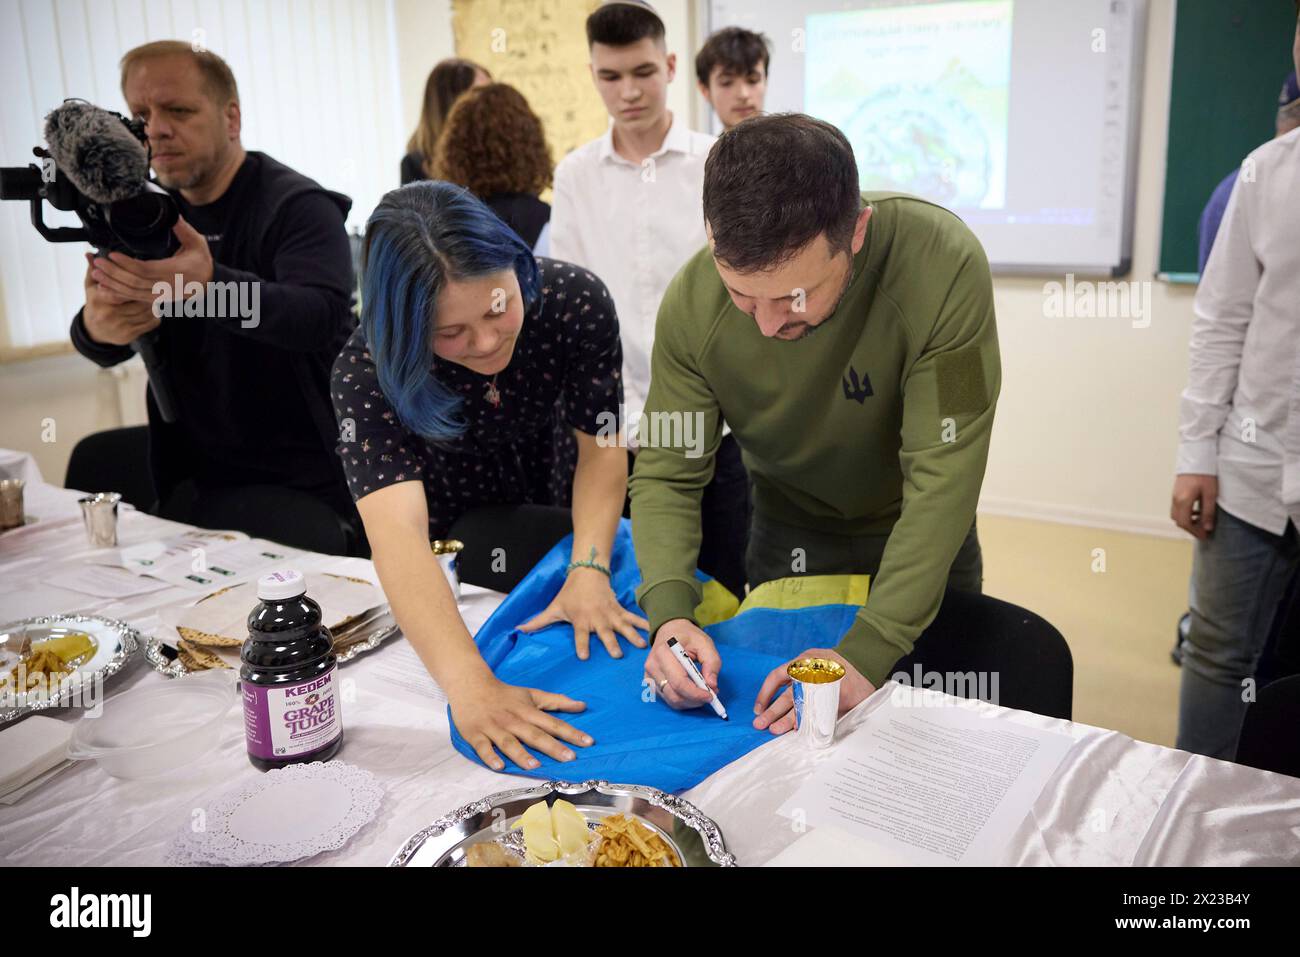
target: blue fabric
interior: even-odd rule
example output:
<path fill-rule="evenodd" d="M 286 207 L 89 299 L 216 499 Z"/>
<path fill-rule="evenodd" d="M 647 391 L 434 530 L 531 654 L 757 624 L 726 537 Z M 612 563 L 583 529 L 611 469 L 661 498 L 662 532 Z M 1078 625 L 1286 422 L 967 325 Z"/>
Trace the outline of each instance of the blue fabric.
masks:
<path fill-rule="evenodd" d="M 575 747 L 576 760 L 564 763 L 533 751 L 541 766 L 527 773 L 506 760 L 507 772 L 545 779 L 603 779 L 618 783 L 647 785 L 671 792 L 684 791 L 771 738 L 770 732 L 753 729 L 753 703 L 763 679 L 775 667 L 808 648 L 834 645 L 848 628 L 858 609 L 848 605 L 828 605 L 794 611 L 755 608 L 706 629 L 718 645 L 723 660 L 718 692 L 731 720 L 723 721 L 707 707 L 679 712 L 649 697 L 642 678 L 647 651 L 623 643 L 624 659 L 612 659 L 594 636 L 588 661 L 576 658 L 571 625 L 561 622 L 529 635 L 516 629 L 543 610 L 561 588 L 571 548 L 571 535 L 554 547 L 508 596 L 475 636 L 481 653 L 500 681 L 560 693 L 587 703 L 583 714 L 553 713 L 592 736 L 596 742 L 588 748 Z M 621 521 L 615 538 L 611 566 L 613 588 L 623 606 L 639 613 L 633 597 L 640 580 L 627 519 Z M 452 743 L 464 756 L 479 762 L 475 751 L 461 736 L 452 720 Z"/>

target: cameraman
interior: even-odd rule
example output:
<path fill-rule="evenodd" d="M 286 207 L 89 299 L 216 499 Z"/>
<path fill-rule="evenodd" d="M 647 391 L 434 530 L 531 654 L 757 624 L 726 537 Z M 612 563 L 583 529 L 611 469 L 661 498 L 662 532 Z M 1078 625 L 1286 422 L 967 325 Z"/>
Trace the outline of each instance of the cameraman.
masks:
<path fill-rule="evenodd" d="M 334 448 L 338 439 L 327 389 L 331 365 L 354 326 L 349 304 L 353 280 L 345 218 L 351 202 L 260 152 L 244 150 L 240 142 L 241 114 L 235 77 L 221 57 L 179 41 L 158 41 L 132 49 L 121 60 L 121 87 L 130 112 L 144 122 L 156 177 L 177 201 L 182 216 L 174 231 L 181 247 L 167 260 L 141 261 L 115 251 L 105 257 L 87 253 L 86 304 L 72 322 L 71 340 L 80 353 L 105 368 L 131 358 L 131 341 L 154 331 L 176 409 L 175 422 L 165 422 L 151 389 L 148 398 L 151 467 L 161 516 L 206 525 L 205 515 L 229 517 L 247 486 L 279 486 L 299 490 L 326 502 L 352 530 L 359 526 Z M 203 303 L 172 301 L 190 283 L 203 283 Z M 215 296 L 209 283 L 228 284 L 239 295 Z"/>

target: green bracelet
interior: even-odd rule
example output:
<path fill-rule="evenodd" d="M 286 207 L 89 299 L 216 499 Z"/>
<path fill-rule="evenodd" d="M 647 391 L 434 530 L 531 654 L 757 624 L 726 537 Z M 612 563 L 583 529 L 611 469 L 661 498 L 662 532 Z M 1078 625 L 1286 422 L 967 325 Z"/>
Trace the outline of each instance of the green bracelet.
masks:
<path fill-rule="evenodd" d="M 577 567 L 590 568 L 597 570 L 603 573 L 612 580 L 612 574 L 609 568 L 596 562 L 597 549 L 593 546 L 590 551 L 589 559 L 585 561 L 571 561 L 566 567 L 565 574 L 567 578 L 570 571 Z"/>

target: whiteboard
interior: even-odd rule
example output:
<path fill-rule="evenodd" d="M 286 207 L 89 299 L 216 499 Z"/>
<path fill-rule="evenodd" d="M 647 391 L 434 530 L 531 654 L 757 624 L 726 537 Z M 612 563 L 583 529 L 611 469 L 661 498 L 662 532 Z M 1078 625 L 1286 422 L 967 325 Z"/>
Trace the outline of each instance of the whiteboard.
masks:
<path fill-rule="evenodd" d="M 711 0 L 705 11 L 704 34 L 732 24 L 763 32 L 773 46 L 765 111 L 803 111 L 837 125 L 853 144 L 862 190 L 902 190 L 937 202 L 960 215 L 982 242 L 994 270 L 1003 273 L 1125 274 L 1130 268 L 1142 58 L 1146 15 L 1146 0 L 857 0 Z M 718 134 L 723 128 L 710 110 L 709 127 Z"/>

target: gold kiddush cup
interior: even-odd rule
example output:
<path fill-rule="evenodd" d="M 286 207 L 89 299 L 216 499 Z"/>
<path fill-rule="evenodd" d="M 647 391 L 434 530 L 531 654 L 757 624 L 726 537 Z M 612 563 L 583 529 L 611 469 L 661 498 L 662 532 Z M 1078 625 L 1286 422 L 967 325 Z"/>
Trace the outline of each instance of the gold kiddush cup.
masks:
<path fill-rule="evenodd" d="M 461 594 L 461 585 L 458 575 L 457 561 L 460 552 L 464 549 L 464 545 L 461 541 L 453 539 L 433 540 L 430 548 L 437 559 L 450 587 L 454 597 L 459 601 Z"/>
<path fill-rule="evenodd" d="M 833 741 L 838 714 L 841 682 L 846 673 L 844 667 L 836 661 L 823 658 L 807 658 L 794 661 L 787 666 L 787 673 L 791 679 L 797 725 L 797 733 L 809 748 L 818 750 L 828 748 Z"/>

